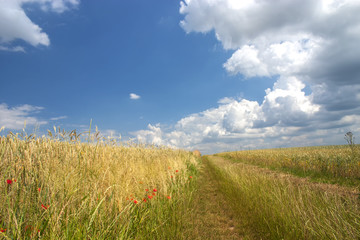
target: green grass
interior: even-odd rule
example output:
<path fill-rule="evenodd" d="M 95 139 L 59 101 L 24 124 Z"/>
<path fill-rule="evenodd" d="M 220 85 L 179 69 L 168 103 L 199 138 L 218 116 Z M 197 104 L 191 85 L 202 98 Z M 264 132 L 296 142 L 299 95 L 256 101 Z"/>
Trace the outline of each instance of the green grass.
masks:
<path fill-rule="evenodd" d="M 273 170 L 289 173 L 301 177 L 308 177 L 316 182 L 336 184 L 360 188 L 360 145 L 355 145 L 351 147 L 344 145 L 338 146 L 312 147 L 295 148 L 257 150 L 230 152 L 217 154 L 232 161 L 245 163 L 267 168 Z"/>
<path fill-rule="evenodd" d="M 258 236 L 254 239 L 360 239 L 360 204 L 358 199 L 352 195 L 345 195 L 339 194 L 336 190 L 325 189 L 320 186 L 313 184 L 309 184 L 296 178 L 283 175 L 246 164 L 232 162 L 221 158 L 213 157 L 209 157 L 205 162 L 210 168 L 219 183 L 221 191 L 227 198 L 231 202 L 233 211 L 237 214 L 238 221 L 241 221 L 244 228 L 253 235 Z"/>

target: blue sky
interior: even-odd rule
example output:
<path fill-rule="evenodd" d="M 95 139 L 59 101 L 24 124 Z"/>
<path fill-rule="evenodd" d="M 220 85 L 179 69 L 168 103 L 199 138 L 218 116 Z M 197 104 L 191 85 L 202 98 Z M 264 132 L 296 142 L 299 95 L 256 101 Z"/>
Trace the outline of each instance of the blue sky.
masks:
<path fill-rule="evenodd" d="M 0 4 L 0 127 L 5 126 L 5 132 L 21 130 L 25 119 L 29 130 L 38 124 L 43 132 L 55 125 L 69 130 L 76 129 L 84 131 L 88 126 L 91 118 L 105 136 L 111 133 L 121 134 L 125 140 L 131 137 L 139 141 L 188 149 L 197 148 L 206 153 L 249 148 L 343 144 L 346 131 L 359 132 L 360 114 L 360 48 L 357 43 L 360 39 L 359 2 L 350 0 L 295 1 L 289 2 L 220 0 L 152 1 L 137 0 L 133 1 L 29 0 L 2 0 Z"/>

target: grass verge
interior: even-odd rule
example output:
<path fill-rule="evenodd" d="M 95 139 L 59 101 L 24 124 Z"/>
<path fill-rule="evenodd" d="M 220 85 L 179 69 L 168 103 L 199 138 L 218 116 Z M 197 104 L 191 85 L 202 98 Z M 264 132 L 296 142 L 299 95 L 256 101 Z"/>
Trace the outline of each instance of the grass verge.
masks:
<path fill-rule="evenodd" d="M 209 157 L 207 163 L 212 170 L 221 187 L 220 189 L 232 204 L 233 209 L 236 213 L 239 220 L 243 222 L 244 228 L 258 236 L 257 239 L 360 239 L 360 203 L 356 196 L 346 196 L 340 195 L 335 192 L 328 192 L 314 185 L 305 184 L 294 177 L 276 174 L 276 173 L 246 164 L 232 162 L 219 157 Z"/>

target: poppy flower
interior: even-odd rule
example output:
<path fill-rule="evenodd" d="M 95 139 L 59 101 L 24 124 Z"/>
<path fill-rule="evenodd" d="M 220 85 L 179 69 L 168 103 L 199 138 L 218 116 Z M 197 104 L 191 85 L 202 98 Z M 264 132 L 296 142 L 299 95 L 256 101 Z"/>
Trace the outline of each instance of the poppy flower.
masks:
<path fill-rule="evenodd" d="M 192 176 L 188 177 L 191 179 L 192 179 Z"/>
<path fill-rule="evenodd" d="M 134 203 L 137 204 L 139 202 L 136 200 L 134 200 Z"/>
<path fill-rule="evenodd" d="M 38 188 L 38 192 L 42 191 L 41 190 L 41 188 Z"/>
<path fill-rule="evenodd" d="M 25 231 L 29 231 L 27 230 L 32 231 L 33 227 L 30 225 L 26 225 L 25 227 Z"/>
<path fill-rule="evenodd" d="M 145 198 L 143 198 L 143 202 L 146 202 L 148 200 Z"/>
<path fill-rule="evenodd" d="M 6 233 L 6 229 L 0 228 L 0 232 L 4 233 L 5 231 Z"/>
<path fill-rule="evenodd" d="M 176 170 L 176 173 L 180 171 L 178 170 Z"/>
<path fill-rule="evenodd" d="M 154 197 L 152 195 L 148 195 L 148 198 L 151 199 Z"/>
<path fill-rule="evenodd" d="M 171 199 L 171 197 L 169 196 L 166 197 L 169 199 Z"/>
<path fill-rule="evenodd" d="M 42 204 L 41 203 L 41 207 L 46 210 L 50 207 L 50 205 L 46 206 Z"/>
<path fill-rule="evenodd" d="M 157 194 L 154 192 L 151 194 L 154 196 Z"/>
<path fill-rule="evenodd" d="M 9 185 L 13 183 L 13 181 L 11 179 L 7 179 L 6 181 L 8 185 L 9 183 Z"/>
<path fill-rule="evenodd" d="M 148 192 L 149 190 L 150 189 L 146 189 L 144 190 Z"/>
<path fill-rule="evenodd" d="M 157 192 L 157 189 L 155 188 L 154 187 L 153 192 Z"/>

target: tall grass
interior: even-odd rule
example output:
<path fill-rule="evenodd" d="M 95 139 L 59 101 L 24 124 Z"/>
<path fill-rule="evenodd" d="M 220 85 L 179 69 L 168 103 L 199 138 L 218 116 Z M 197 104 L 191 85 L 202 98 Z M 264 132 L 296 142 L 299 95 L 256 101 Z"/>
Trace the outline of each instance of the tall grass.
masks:
<path fill-rule="evenodd" d="M 191 198 L 196 178 L 198 160 L 192 153 L 181 150 L 162 148 L 138 146 L 120 146 L 112 142 L 81 143 L 76 133 L 72 132 L 61 139 L 52 134 L 52 138 L 43 137 L 37 139 L 31 136 L 23 136 L 11 134 L 5 137 L 0 137 L 0 201 L 2 205 L 0 209 L 0 238 L 11 239 L 27 239 L 31 238 L 56 239 L 169 239 L 174 238 L 178 239 L 187 238 L 182 234 L 185 226 L 182 215 L 186 214 L 188 204 Z"/>
<path fill-rule="evenodd" d="M 360 203 L 356 196 L 346 196 L 338 194 L 333 191 L 326 191 L 322 188 L 318 187 L 314 184 L 307 184 L 303 182 L 299 182 L 297 178 L 282 175 L 250 165 L 242 163 L 236 163 L 217 157 L 210 157 L 205 162 L 210 168 L 220 184 L 221 190 L 231 202 L 234 210 L 243 224 L 249 231 L 258 236 L 257 239 L 360 239 Z"/>
<path fill-rule="evenodd" d="M 220 154 L 219 155 L 237 162 L 241 162 L 267 168 L 289 172 L 301 176 L 309 176 L 318 181 L 334 183 L 352 186 L 360 186 L 360 145 L 354 145 L 351 147 L 344 145 L 338 146 L 312 147 L 277 149 L 271 149 L 244 151 L 229 152 Z"/>

